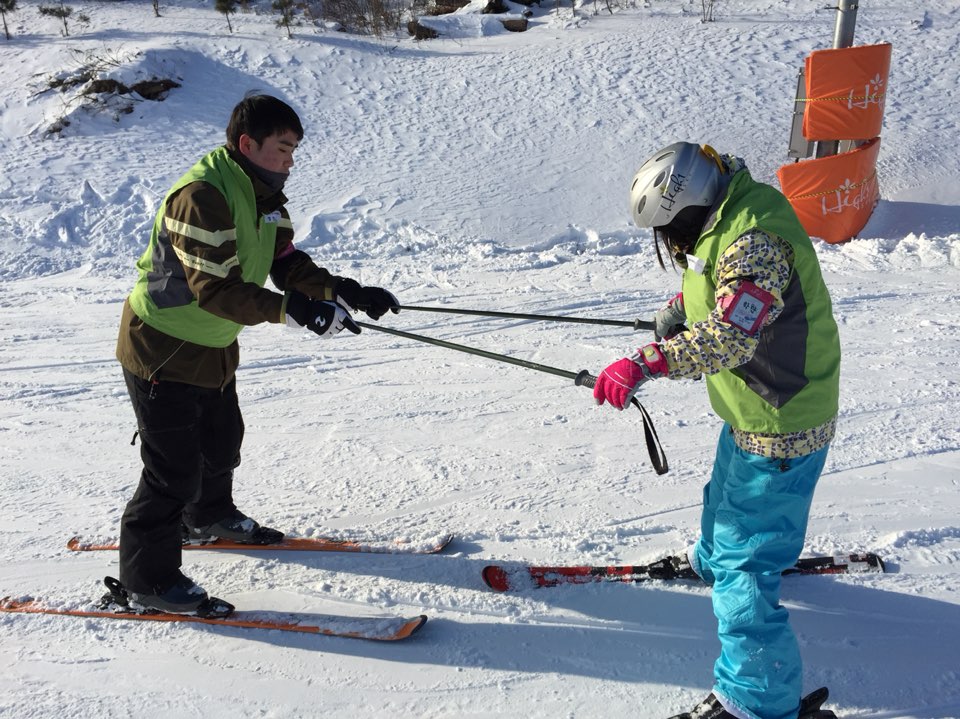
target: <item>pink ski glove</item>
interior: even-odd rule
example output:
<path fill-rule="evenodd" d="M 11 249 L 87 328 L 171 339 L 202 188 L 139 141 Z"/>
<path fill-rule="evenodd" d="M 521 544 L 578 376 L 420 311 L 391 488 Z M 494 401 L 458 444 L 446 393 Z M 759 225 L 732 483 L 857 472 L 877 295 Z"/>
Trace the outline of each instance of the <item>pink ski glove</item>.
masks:
<path fill-rule="evenodd" d="M 652 343 L 641 348 L 628 358 L 623 358 L 611 364 L 601 372 L 596 381 L 593 394 L 598 406 L 608 402 L 619 410 L 627 406 L 641 385 L 647 380 L 668 376 L 668 366 L 665 358 L 657 343 Z"/>

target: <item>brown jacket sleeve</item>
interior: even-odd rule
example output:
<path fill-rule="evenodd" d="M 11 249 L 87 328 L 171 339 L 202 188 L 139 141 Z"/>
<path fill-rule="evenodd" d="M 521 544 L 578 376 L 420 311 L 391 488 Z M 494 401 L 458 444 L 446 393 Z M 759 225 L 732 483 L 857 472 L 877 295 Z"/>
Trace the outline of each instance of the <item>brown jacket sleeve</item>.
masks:
<path fill-rule="evenodd" d="M 294 289 L 314 299 L 323 300 L 334 300 L 336 285 L 340 278 L 331 274 L 327 269 L 318 266 L 307 253 L 295 248 L 293 241 L 293 226 L 286 222 L 277 229 L 276 251 L 273 265 L 271 269 L 271 279 L 279 290 L 284 291 Z M 280 212 L 285 219 L 289 219 L 284 207 Z"/>
<path fill-rule="evenodd" d="M 187 285 L 201 308 L 217 316 L 245 325 L 253 325 L 265 322 L 280 323 L 284 321 L 282 310 L 283 296 L 274 292 L 243 280 L 238 258 L 234 222 L 225 198 L 215 187 L 203 182 L 194 182 L 186 186 L 168 200 L 165 223 L 170 244 L 182 263 Z"/>

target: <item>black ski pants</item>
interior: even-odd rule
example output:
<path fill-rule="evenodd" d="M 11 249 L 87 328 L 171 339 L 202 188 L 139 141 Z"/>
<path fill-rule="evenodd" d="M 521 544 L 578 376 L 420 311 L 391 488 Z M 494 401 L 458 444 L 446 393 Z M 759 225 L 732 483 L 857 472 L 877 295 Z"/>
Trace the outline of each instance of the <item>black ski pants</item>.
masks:
<path fill-rule="evenodd" d="M 223 389 L 211 389 L 178 382 L 148 381 L 124 370 L 124 376 L 137 420 L 143 466 L 137 489 L 125 509 L 121 522 L 119 570 L 121 583 L 131 591 L 150 594 L 165 591 L 180 577 L 181 555 L 181 520 L 193 527 L 207 526 L 231 515 L 235 509 L 232 496 L 233 470 L 239 465 L 244 426 L 238 404 L 235 379 Z"/>

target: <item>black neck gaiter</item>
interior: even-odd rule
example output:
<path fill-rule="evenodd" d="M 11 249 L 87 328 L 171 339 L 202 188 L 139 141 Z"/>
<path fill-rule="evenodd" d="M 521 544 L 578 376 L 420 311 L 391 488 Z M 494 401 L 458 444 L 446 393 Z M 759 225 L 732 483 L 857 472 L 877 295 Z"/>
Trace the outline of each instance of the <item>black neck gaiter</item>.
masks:
<path fill-rule="evenodd" d="M 282 191 L 286 180 L 289 176 L 289 173 L 274 172 L 261 167 L 255 164 L 239 151 L 231 149 L 230 152 L 231 157 L 252 177 L 257 179 L 265 185 L 268 191 L 268 196 L 275 195 Z"/>

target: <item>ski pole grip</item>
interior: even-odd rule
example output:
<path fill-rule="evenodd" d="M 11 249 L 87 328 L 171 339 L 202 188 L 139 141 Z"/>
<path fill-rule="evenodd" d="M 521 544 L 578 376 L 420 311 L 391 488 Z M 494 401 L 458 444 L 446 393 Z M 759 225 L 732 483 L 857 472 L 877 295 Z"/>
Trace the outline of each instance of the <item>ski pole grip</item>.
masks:
<path fill-rule="evenodd" d="M 655 330 L 656 326 L 655 321 L 650 321 L 636 318 L 633 323 L 633 331 L 646 330 Z"/>
<path fill-rule="evenodd" d="M 584 386 L 590 388 L 594 388 L 596 381 L 596 377 L 592 375 L 586 370 L 581 370 L 576 376 L 574 381 L 575 381 L 576 386 Z"/>

